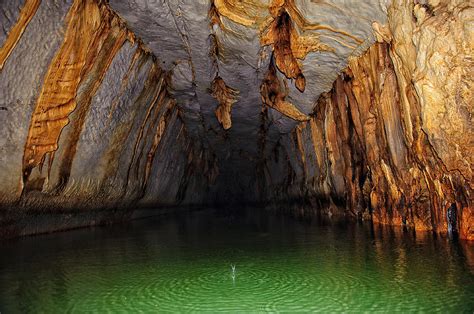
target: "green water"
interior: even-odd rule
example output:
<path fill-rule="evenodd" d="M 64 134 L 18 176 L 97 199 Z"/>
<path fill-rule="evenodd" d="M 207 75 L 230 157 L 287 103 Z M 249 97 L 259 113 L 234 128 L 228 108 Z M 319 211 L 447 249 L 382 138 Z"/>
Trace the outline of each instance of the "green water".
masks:
<path fill-rule="evenodd" d="M 143 219 L 124 225 L 87 229 L 26 238 L 14 241 L 0 242 L 0 313 L 30 312 L 37 313 L 132 312 L 342 312 L 474 312 L 474 245 L 426 235 L 399 233 L 389 229 L 379 229 L 360 224 L 343 224 L 312 219 L 297 219 L 250 209 L 243 212 L 230 212 L 209 210 Z M 231 263 L 236 265 L 235 278 L 232 277 Z"/>

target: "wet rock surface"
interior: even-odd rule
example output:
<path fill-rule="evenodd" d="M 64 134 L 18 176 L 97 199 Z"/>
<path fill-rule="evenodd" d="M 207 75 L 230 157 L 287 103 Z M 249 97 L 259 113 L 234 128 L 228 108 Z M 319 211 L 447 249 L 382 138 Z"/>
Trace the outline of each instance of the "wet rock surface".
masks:
<path fill-rule="evenodd" d="M 467 1 L 375 1 L 231 0 L 95 1 L 17 1 L 1 3 L 0 98 L 0 197 L 2 234 L 18 235 L 126 219 L 135 208 L 215 203 L 228 204 L 255 202 L 263 204 L 289 202 L 309 202 L 311 209 L 421 230 L 458 232 L 463 239 L 474 239 L 473 176 L 474 149 L 472 59 L 473 6 Z M 54 221 L 49 226 L 32 227 L 35 215 L 42 221 Z"/>
<path fill-rule="evenodd" d="M 472 78 L 464 74 L 472 65 L 472 59 L 465 54 L 473 49 L 460 38 L 464 36 L 462 29 L 468 29 L 472 19 L 463 21 L 457 16 L 472 9 L 464 2 L 440 3 L 430 11 L 426 6 L 400 1 L 390 7 L 387 26 L 373 25 L 378 41 L 361 56 L 350 60 L 348 68 L 336 79 L 331 90 L 321 96 L 310 121 L 299 124 L 292 133 L 281 139 L 283 153 L 277 152 L 270 164 L 264 185 L 273 185 L 268 200 L 284 195 L 290 199 L 310 198 L 312 204 L 331 214 L 344 214 L 386 224 L 406 226 L 419 230 L 434 230 L 439 232 L 458 231 L 462 238 L 474 239 L 472 231 L 473 202 L 471 157 L 474 151 L 470 143 L 474 137 L 472 119 L 473 100 L 469 93 L 473 85 Z M 288 176 L 276 178 L 272 174 L 282 167 L 287 169 Z M 457 35 L 438 43 L 453 28 L 459 29 Z M 412 12 L 422 15 L 425 20 L 413 19 Z M 450 54 L 444 56 L 440 54 L 441 47 Z M 406 27 L 414 37 L 409 40 L 407 36 Z M 286 155 L 282 165 L 280 154 Z M 460 167 L 454 166 L 452 157 Z M 458 133 L 451 137 L 447 133 Z"/>

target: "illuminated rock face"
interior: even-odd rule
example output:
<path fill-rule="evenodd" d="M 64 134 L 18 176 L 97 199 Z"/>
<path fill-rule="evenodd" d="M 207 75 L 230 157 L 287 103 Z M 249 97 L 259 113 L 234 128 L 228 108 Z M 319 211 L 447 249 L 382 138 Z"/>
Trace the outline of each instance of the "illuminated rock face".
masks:
<path fill-rule="evenodd" d="M 109 1 L 108 5 L 96 0 L 69 0 L 55 6 L 47 1 L 21 0 L 2 3 L 0 67 L 1 110 L 0 167 L 0 202 L 4 208 L 0 222 L 4 234 L 24 234 L 123 219 L 137 206 L 216 203 L 309 201 L 312 209 L 423 230 L 457 230 L 463 238 L 474 239 L 473 170 L 474 143 L 472 82 L 473 10 L 466 1 L 373 1 L 223 0 Z M 40 212 L 52 215 L 44 227 L 24 222 Z"/>
<path fill-rule="evenodd" d="M 331 90 L 321 95 L 310 121 L 301 123 L 289 134 L 282 137 L 282 147 L 263 166 L 264 180 L 260 183 L 265 189 L 266 198 L 310 199 L 313 206 L 332 214 L 342 214 L 369 219 L 380 223 L 412 227 L 418 230 L 435 230 L 444 234 L 450 229 L 457 229 L 463 238 L 474 239 L 472 191 L 473 185 L 472 165 L 474 130 L 472 122 L 474 106 L 472 94 L 472 42 L 465 39 L 472 36 L 473 9 L 464 2 L 439 3 L 436 7 L 418 4 L 414 6 L 408 1 L 394 1 L 388 12 L 388 25 L 373 24 L 378 41 L 360 57 L 351 59 L 347 68 L 335 81 Z M 278 171 L 289 174 L 283 177 L 271 175 Z M 288 165 L 282 165 L 282 158 Z"/>
<path fill-rule="evenodd" d="M 169 89 L 170 75 L 161 68 L 158 61 L 124 25 L 121 19 L 106 6 L 95 1 L 76 0 L 61 4 L 60 8 L 46 1 L 42 2 L 20 38 L 15 38 L 15 46 L 7 56 L 0 74 L 2 136 L 0 140 L 0 193 L 2 234 L 23 234 L 72 227 L 121 219 L 130 214 L 126 209 L 134 206 L 187 204 L 204 202 L 205 191 L 217 174 L 215 159 L 204 150 L 199 142 L 191 141 L 180 117 L 181 113 Z M 41 223 L 29 223 L 20 228 L 15 222 L 40 213 L 53 213 L 53 217 Z M 8 17 L 21 23 L 28 23 L 19 18 L 21 3 L 8 2 L 11 7 L 5 7 Z M 8 42 L 14 33 L 10 32 L 1 39 Z M 81 209 L 83 217 L 76 217 L 76 209 Z M 29 1 L 25 1 L 24 6 L 30 6 Z"/>

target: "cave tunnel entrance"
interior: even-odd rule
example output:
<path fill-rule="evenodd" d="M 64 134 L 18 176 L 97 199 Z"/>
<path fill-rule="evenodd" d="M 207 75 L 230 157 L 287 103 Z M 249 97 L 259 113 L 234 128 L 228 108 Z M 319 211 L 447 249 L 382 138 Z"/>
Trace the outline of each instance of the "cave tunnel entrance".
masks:
<path fill-rule="evenodd" d="M 474 309 L 474 241 L 474 159 L 472 49 L 473 1 L 457 0 L 72 0 L 64 1 L 0 0 L 0 313 L 59 313 L 146 312 L 170 313 L 423 312 L 472 313 Z"/>

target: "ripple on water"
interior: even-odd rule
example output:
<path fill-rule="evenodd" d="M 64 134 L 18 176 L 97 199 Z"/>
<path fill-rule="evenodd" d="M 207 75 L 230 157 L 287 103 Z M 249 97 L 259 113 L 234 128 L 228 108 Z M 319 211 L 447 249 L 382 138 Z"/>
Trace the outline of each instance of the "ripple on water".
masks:
<path fill-rule="evenodd" d="M 40 254 L 23 257 L 24 251 L 32 255 L 30 247 L 18 250 L 16 259 L 5 260 L 14 253 L 0 250 L 0 312 L 6 312 L 132 312 L 355 312 L 378 311 L 420 312 L 473 312 L 474 279 L 465 264 L 462 254 L 445 249 L 441 241 L 435 245 L 398 241 L 377 240 L 375 244 L 363 234 L 356 236 L 343 230 L 319 229 L 314 227 L 309 234 L 300 224 L 278 220 L 263 224 L 266 236 L 255 236 L 255 223 L 248 229 L 236 229 L 229 233 L 225 230 L 216 229 L 209 233 L 208 224 L 201 227 L 190 220 L 189 225 L 178 222 L 156 236 L 155 226 L 146 227 L 137 231 L 132 235 L 115 235 L 109 242 L 105 234 L 102 242 L 99 235 L 90 240 L 79 238 L 82 250 L 71 249 L 68 241 L 45 245 Z M 231 264 L 236 264 L 236 278 L 232 278 Z"/>
<path fill-rule="evenodd" d="M 298 265 L 300 257 L 287 255 L 285 260 L 272 260 L 246 261 L 237 265 L 235 280 L 230 267 L 222 261 L 221 266 L 209 264 L 210 260 L 177 265 L 165 264 L 143 266 L 139 269 L 130 266 L 129 271 L 113 275 L 87 270 L 89 276 L 79 279 L 68 273 L 63 274 L 67 283 L 85 287 L 92 282 L 95 289 L 82 291 L 82 297 L 77 299 L 68 309 L 72 312 L 80 312 L 86 309 L 107 308 L 111 307 L 126 312 L 134 311 L 138 308 L 156 309 L 162 311 L 208 312 L 223 311 L 262 311 L 267 312 L 324 311 L 372 311 L 383 310 L 388 304 L 392 310 L 401 311 L 416 310 L 418 298 L 422 292 L 417 291 L 416 283 L 410 281 L 402 282 L 391 281 L 380 283 L 380 273 L 355 271 L 349 267 L 339 265 L 330 271 L 316 264 L 304 267 Z M 433 309 L 447 308 L 446 299 L 454 306 L 458 301 L 454 289 L 443 296 L 435 291 L 428 291 L 425 296 L 431 300 Z M 100 295 L 95 295 L 95 290 L 101 290 Z M 385 291 L 382 299 L 380 296 L 380 290 Z"/>

